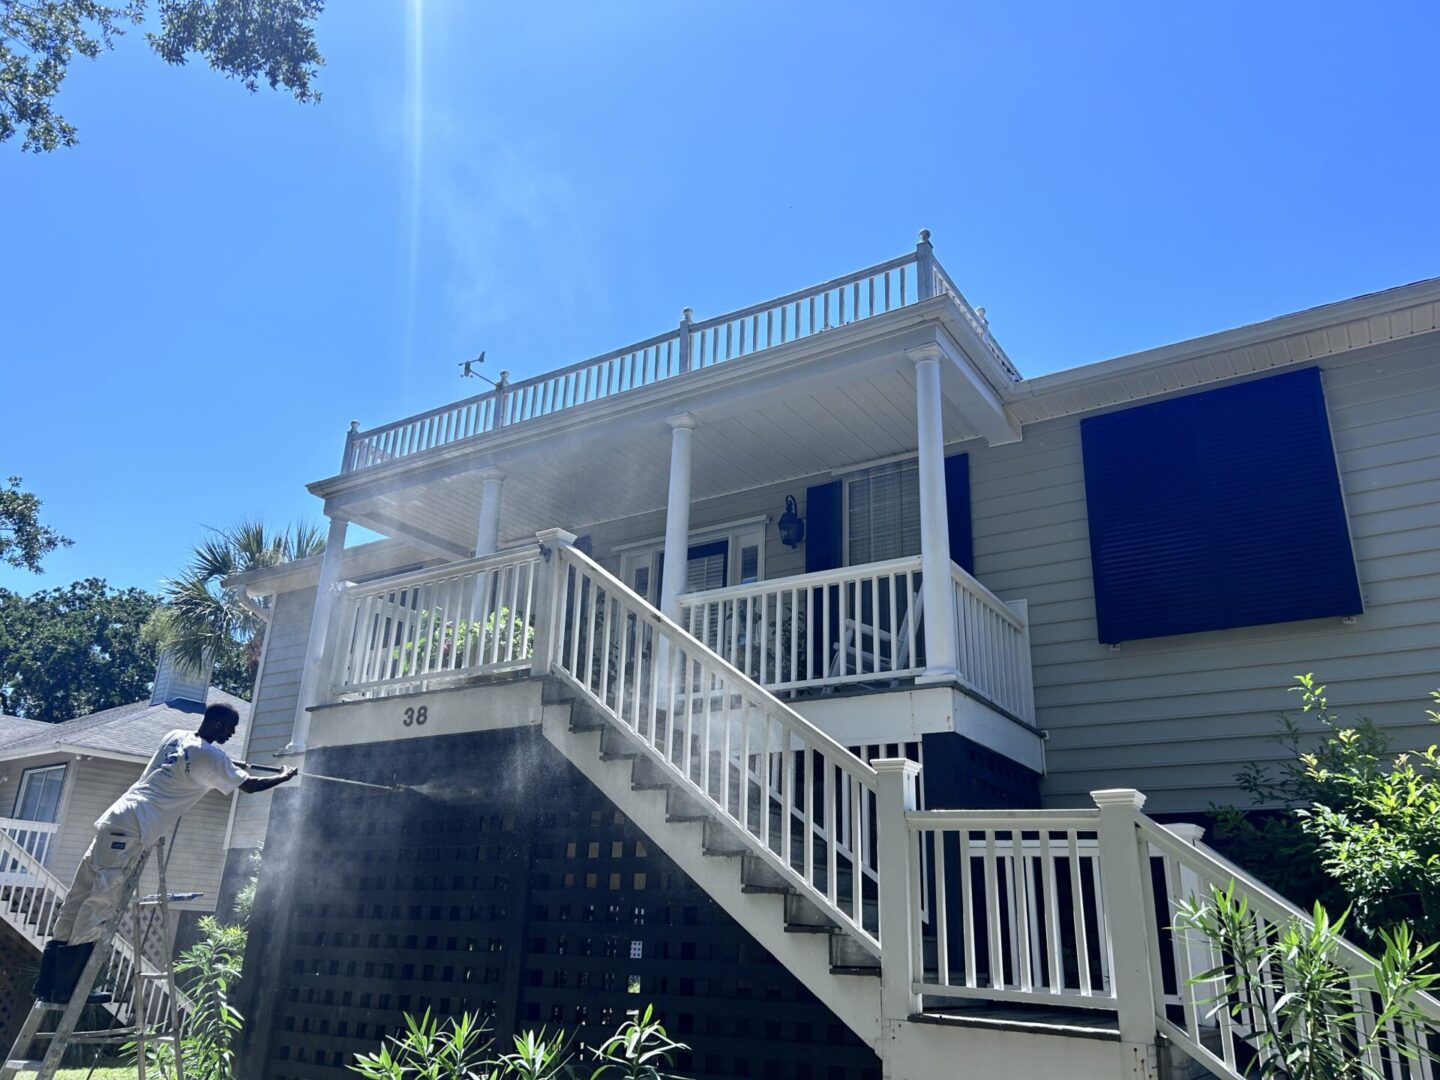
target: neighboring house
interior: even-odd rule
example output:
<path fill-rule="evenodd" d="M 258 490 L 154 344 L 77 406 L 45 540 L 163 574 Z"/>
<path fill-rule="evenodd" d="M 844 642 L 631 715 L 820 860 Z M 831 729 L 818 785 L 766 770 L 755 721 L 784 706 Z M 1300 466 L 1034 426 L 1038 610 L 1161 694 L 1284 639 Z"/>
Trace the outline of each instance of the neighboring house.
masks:
<path fill-rule="evenodd" d="M 0 989 L 0 1038 L 29 1001 L 29 983 L 52 916 L 53 901 L 69 883 L 94 834 L 94 821 L 136 780 L 166 734 L 177 729 L 196 730 L 207 703 L 222 702 L 235 706 L 242 718 L 227 750 L 237 758 L 248 734 L 249 703 L 206 684 L 206 679 L 175 668 L 166 656 L 161 661 L 150 699 L 55 724 L 0 717 L 0 862 L 0 901 L 0 930 L 6 969 L 17 975 Z M 169 941 L 198 915 L 216 911 L 233 798 L 212 793 L 186 814 L 173 838 L 173 855 L 167 866 L 167 886 L 171 892 L 201 892 L 202 898 L 173 905 Z M 154 860 L 142 878 L 142 890 L 153 893 L 157 885 Z M 50 883 L 43 903 L 35 891 Z M 31 858 L 46 872 L 36 873 Z"/>
<path fill-rule="evenodd" d="M 394 795 L 317 781 L 239 806 L 231 842 L 238 851 L 269 835 L 249 979 L 247 1069 L 275 1078 L 341 1077 L 350 1053 L 372 1048 L 405 1012 L 483 1010 L 502 1033 L 526 1025 L 613 1025 L 628 1006 L 656 1001 L 695 1076 L 867 1077 L 941 1075 L 958 1058 L 983 1075 L 1180 1075 L 1233 1032 L 1206 1028 L 1163 911 L 1180 890 L 1235 871 L 1140 815 L 1128 794 L 1090 799 L 1094 790 L 1140 788 L 1171 819 L 1236 797 L 1235 772 L 1283 755 L 1269 740 L 1293 674 L 1314 669 L 1346 711 L 1369 716 L 1404 742 L 1425 739 L 1422 702 L 1438 678 L 1440 580 L 1440 278 L 1034 379 L 1024 379 L 921 237 L 915 252 L 805 291 L 671 331 L 567 368 L 365 431 L 351 425 L 339 474 L 310 485 L 332 522 L 326 555 L 235 582 L 274 601 L 247 756 L 304 752 L 306 771 L 419 788 Z M 994 1006 L 1080 1009 L 1041 1036 Z M 389 539 L 344 550 L 348 521 Z"/>

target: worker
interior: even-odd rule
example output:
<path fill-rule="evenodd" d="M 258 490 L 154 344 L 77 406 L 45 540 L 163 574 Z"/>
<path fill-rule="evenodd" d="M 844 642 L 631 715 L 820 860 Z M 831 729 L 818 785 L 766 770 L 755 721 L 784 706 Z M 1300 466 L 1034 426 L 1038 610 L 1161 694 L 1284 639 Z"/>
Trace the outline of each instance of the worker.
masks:
<path fill-rule="evenodd" d="M 144 852 L 162 838 L 172 836 L 181 816 L 213 789 L 228 795 L 237 790 L 254 795 L 292 779 L 297 771 L 288 767 L 272 778 L 251 778 L 220 747 L 233 736 L 240 718 L 235 707 L 217 702 L 206 708 L 198 731 L 174 730 L 167 735 L 137 781 L 118 798 L 95 823 L 96 834 L 76 871 L 43 953 L 40 974 L 34 990 L 37 999 L 58 1004 L 68 1001 L 101 933 L 120 902 L 124 884 Z"/>

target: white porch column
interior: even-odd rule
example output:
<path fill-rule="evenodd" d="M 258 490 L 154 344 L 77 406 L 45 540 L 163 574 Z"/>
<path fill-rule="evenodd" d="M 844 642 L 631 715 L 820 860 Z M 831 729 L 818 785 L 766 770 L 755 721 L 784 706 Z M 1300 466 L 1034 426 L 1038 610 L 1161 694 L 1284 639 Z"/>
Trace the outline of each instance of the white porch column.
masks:
<path fill-rule="evenodd" d="M 678 621 L 680 616 L 679 596 L 684 592 L 687 570 L 691 488 L 692 437 L 697 422 L 691 413 L 683 413 L 668 419 L 672 432 L 672 440 L 664 549 L 664 565 L 660 607 L 663 614 Z"/>
<path fill-rule="evenodd" d="M 498 550 L 501 498 L 504 474 L 499 468 L 491 466 L 478 471 L 483 481 L 482 495 L 478 519 L 474 554 L 476 558 L 494 553 Z"/>
<path fill-rule="evenodd" d="M 940 363 L 943 355 L 937 347 L 911 353 L 916 370 L 919 495 L 923 584 L 926 670 L 917 683 L 952 681 L 958 675 L 955 618 L 945 484 Z"/>
<path fill-rule="evenodd" d="M 282 753 L 289 754 L 303 753 L 306 749 L 310 719 L 309 708 L 322 704 L 325 691 L 322 675 L 326 668 L 324 661 L 327 633 L 330 625 L 343 556 L 348 519 L 332 514 L 321 566 L 298 696 L 291 741 Z"/>

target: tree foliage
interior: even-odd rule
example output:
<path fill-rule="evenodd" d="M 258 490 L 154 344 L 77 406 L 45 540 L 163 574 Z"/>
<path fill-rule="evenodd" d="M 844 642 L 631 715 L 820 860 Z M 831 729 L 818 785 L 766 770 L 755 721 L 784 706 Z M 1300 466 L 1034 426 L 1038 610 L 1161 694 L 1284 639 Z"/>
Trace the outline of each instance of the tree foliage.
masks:
<path fill-rule="evenodd" d="M 154 645 L 145 640 L 141 631 L 159 603 L 160 598 L 136 588 L 113 589 L 100 579 L 90 578 L 61 588 L 39 591 L 27 597 L 0 588 L 0 711 L 46 722 L 58 722 L 147 698 L 157 662 Z"/>
<path fill-rule="evenodd" d="M 5 486 L 0 486 L 0 562 L 37 573 L 42 571 L 41 558 L 58 547 L 71 546 L 74 541 L 39 523 L 38 514 L 41 503 L 36 496 L 20 488 L 22 477 L 10 476 Z M 5 0 L 0 0 L 1 11 Z"/>
<path fill-rule="evenodd" d="M 1353 907 L 1357 928 L 1375 945 L 1380 927 L 1405 922 L 1426 942 L 1440 942 L 1440 752 L 1435 745 L 1409 752 L 1393 753 L 1387 735 L 1366 718 L 1346 723 L 1329 707 L 1325 687 L 1306 673 L 1290 689 L 1302 698 L 1301 718 L 1315 722 L 1320 738 L 1313 747 L 1315 731 L 1288 716 L 1277 739 L 1291 754 L 1276 772 L 1252 764 L 1236 780 L 1257 804 L 1282 807 L 1282 811 L 1258 817 L 1232 808 L 1219 809 L 1218 839 L 1238 862 L 1260 869 L 1268 881 L 1287 894 L 1321 899 L 1331 910 Z M 1440 711 L 1430 709 L 1427 718 L 1440 724 Z M 1433 696 L 1440 707 L 1440 691 Z"/>
<path fill-rule="evenodd" d="M 326 542 L 318 526 L 299 525 L 277 533 L 258 521 L 247 520 L 228 530 L 215 529 L 193 550 L 190 563 L 182 574 L 164 582 L 165 606 L 156 613 L 148 632 L 158 644 L 173 649 L 181 661 L 198 667 L 208 655 L 214 659 L 213 685 L 248 699 L 263 651 L 265 620 L 256 608 L 264 610 L 267 600 L 255 601 L 254 608 L 234 589 L 225 587 L 223 581 L 243 572 L 271 567 L 322 553 Z"/>
<path fill-rule="evenodd" d="M 0 0 L 0 143 L 23 130 L 23 148 L 34 153 L 77 143 L 77 129 L 55 110 L 54 103 L 75 54 L 94 60 L 130 27 L 145 22 L 150 0 L 126 0 L 120 3 L 97 0 Z M 214 70 L 236 80 L 253 93 L 263 80 L 273 89 L 284 88 L 302 103 L 320 100 L 312 84 L 323 61 L 315 40 L 314 22 L 323 9 L 324 0 L 155 0 L 156 28 L 145 35 L 152 48 L 163 60 L 179 66 L 198 55 Z"/>

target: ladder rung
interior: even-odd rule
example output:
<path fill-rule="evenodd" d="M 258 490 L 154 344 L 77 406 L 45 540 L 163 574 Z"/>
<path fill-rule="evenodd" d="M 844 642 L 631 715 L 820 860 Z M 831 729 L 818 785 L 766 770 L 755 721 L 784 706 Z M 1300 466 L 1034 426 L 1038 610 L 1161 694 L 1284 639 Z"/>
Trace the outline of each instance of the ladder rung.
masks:
<path fill-rule="evenodd" d="M 5 1070 L 10 1071 L 23 1071 L 38 1072 L 43 1065 L 43 1061 L 38 1060 L 18 1059 L 10 1059 L 5 1061 L 4 1066 Z"/>

